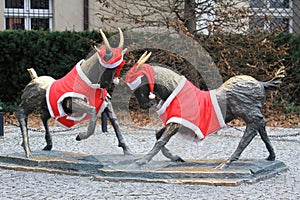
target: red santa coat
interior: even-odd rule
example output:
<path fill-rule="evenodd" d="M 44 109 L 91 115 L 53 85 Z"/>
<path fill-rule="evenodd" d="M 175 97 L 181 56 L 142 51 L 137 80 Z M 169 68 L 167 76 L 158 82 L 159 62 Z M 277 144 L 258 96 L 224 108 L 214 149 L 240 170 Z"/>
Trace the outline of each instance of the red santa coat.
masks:
<path fill-rule="evenodd" d="M 217 131 L 226 126 L 218 103 L 216 97 L 216 90 L 206 91 L 202 91 L 195 86 L 189 81 L 184 77 L 182 77 L 182 80 L 176 88 L 163 104 L 157 112 L 160 118 L 165 125 L 173 122 L 181 124 L 186 127 L 193 131 L 199 139 L 204 139 L 207 134 L 213 133 Z"/>
<path fill-rule="evenodd" d="M 100 84 L 92 84 L 88 78 L 83 72 L 80 66 L 83 61 L 78 62 L 74 68 L 64 77 L 53 82 L 47 89 L 46 97 L 48 109 L 52 117 L 55 117 L 58 123 L 64 126 L 69 128 L 78 123 L 90 119 L 89 115 L 85 113 L 80 116 L 70 116 L 65 113 L 63 109 L 62 104 L 63 100 L 67 97 L 75 97 L 80 98 L 86 101 L 91 105 L 95 107 L 98 114 L 101 114 L 107 105 L 105 101 L 104 101 L 107 95 L 106 89 L 100 88 Z"/>

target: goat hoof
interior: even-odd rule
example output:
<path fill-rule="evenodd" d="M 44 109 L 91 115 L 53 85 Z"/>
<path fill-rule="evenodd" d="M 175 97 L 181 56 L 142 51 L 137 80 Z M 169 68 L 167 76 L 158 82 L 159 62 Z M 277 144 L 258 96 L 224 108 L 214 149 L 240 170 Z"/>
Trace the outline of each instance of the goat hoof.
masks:
<path fill-rule="evenodd" d="M 271 156 L 271 155 L 267 157 L 266 160 L 270 161 L 274 161 L 275 160 L 275 156 Z"/>
<path fill-rule="evenodd" d="M 129 149 L 125 150 L 124 151 L 124 155 L 134 155 L 134 153 Z"/>
<path fill-rule="evenodd" d="M 50 151 L 52 149 L 52 145 L 46 145 L 43 149 L 43 150 Z"/>
<path fill-rule="evenodd" d="M 30 158 L 28 159 L 33 158 L 33 156 L 31 152 L 27 152 L 29 153 L 26 153 L 26 158 Z"/>
<path fill-rule="evenodd" d="M 224 163 L 219 164 L 216 168 L 215 166 L 215 169 L 223 170 L 228 168 L 229 167 L 229 163 L 224 162 Z"/>
<path fill-rule="evenodd" d="M 177 158 L 171 161 L 176 162 L 186 162 L 181 158 L 179 157 Z"/>
<path fill-rule="evenodd" d="M 81 141 L 81 139 L 79 135 L 76 137 L 77 142 L 78 141 Z"/>

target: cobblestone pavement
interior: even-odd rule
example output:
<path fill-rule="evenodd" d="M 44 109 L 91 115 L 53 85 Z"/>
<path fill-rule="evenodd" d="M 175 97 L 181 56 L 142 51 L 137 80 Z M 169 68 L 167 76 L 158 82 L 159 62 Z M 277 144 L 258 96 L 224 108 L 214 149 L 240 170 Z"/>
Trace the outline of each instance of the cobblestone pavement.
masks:
<path fill-rule="evenodd" d="M 267 180 L 252 184 L 243 184 L 239 186 L 216 186 L 167 184 L 132 182 L 122 182 L 94 181 L 92 177 L 85 177 L 34 172 L 8 170 L 0 169 L 0 197 L 2 200 L 7 199 L 181 199 L 251 199 L 255 200 L 260 199 L 300 199 L 300 135 L 299 137 L 300 128 L 296 129 L 268 128 L 268 132 L 271 137 L 271 141 L 277 154 L 277 159 L 284 162 L 289 168 L 289 170 Z M 235 149 L 240 139 L 242 132 L 233 128 L 229 128 L 218 133 L 207 137 L 203 142 L 199 143 L 183 140 L 179 137 L 172 138 L 168 145 L 169 149 L 186 159 L 202 159 L 227 158 Z M 115 136 L 111 127 L 109 127 L 109 133 L 101 133 L 100 127 L 98 126 L 95 134 L 86 140 L 78 142 L 74 139 L 79 131 L 85 131 L 86 127 L 81 127 L 64 132 L 55 132 L 58 128 L 52 127 L 53 132 L 53 141 L 54 145 L 53 150 L 68 151 L 92 154 L 122 154 L 121 149 L 117 147 L 117 141 Z M 150 129 L 134 129 L 129 127 L 121 126 L 127 141 L 134 152 L 139 153 L 145 153 L 150 150 L 155 141 L 155 131 Z M 0 150 L 1 155 L 24 151 L 20 146 L 21 136 L 19 127 L 5 127 L 5 137 L 0 140 Z M 259 159 L 267 157 L 268 154 L 263 143 L 258 135 L 243 153 L 241 158 L 255 158 Z M 30 131 L 30 142 L 32 150 L 41 150 L 45 144 L 43 133 Z M 153 159 L 165 159 L 160 153 Z"/>

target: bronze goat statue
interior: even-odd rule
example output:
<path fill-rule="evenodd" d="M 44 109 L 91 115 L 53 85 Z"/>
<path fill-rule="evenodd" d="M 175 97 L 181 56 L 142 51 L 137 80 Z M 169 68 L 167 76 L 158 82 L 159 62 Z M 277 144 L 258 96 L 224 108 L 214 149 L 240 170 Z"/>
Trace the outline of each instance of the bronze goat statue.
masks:
<path fill-rule="evenodd" d="M 160 97 L 161 101 L 158 105 L 159 109 L 157 112 L 165 126 L 156 133 L 156 142 L 153 148 L 142 158 L 133 163 L 129 168 L 136 169 L 147 163 L 161 150 L 164 156 L 165 156 L 173 161 L 184 162 L 182 158 L 171 153 L 165 146 L 171 137 L 177 133 L 180 133 L 198 140 L 202 140 L 206 135 L 215 132 L 223 127 L 232 120 L 239 117 L 246 122 L 246 129 L 236 150 L 226 161 L 216 167 L 222 169 L 227 168 L 234 161 L 238 160 L 241 154 L 258 132 L 266 146 L 269 153 L 267 160 L 271 161 L 275 160 L 275 153 L 267 134 L 266 129 L 266 121 L 261 111 L 266 98 L 266 90 L 277 88 L 281 80 L 284 76 L 284 67 L 279 69 L 272 80 L 265 82 L 258 81 L 251 76 L 241 75 L 232 77 L 215 90 L 206 91 L 202 91 L 195 86 L 184 77 L 169 69 L 159 66 L 153 66 L 144 64 L 149 57 L 151 53 L 147 55 L 145 53 L 134 66 L 129 71 L 126 76 L 125 81 L 132 91 L 133 90 L 141 108 L 147 109 L 155 104 L 150 101 L 155 97 L 154 93 Z"/>
<path fill-rule="evenodd" d="M 123 57 L 127 49 L 123 50 L 124 38 L 122 31 L 119 28 L 120 39 L 118 48 L 112 48 L 102 30 L 100 30 L 104 43 L 98 48 L 95 47 L 97 51 L 85 60 L 81 60 L 68 74 L 60 79 L 56 80 L 49 76 L 38 76 L 33 69 L 29 69 L 32 80 L 24 89 L 21 98 L 21 102 L 17 108 L 16 115 L 19 122 L 23 138 L 22 145 L 24 149 L 26 157 L 33 157 L 29 145 L 27 122 L 29 114 L 35 111 L 40 111 L 41 119 L 45 128 L 45 135 L 46 145 L 43 150 L 51 150 L 53 145 L 52 142 L 52 137 L 49 131 L 48 125 L 48 121 L 51 117 L 55 117 L 57 121 L 67 127 L 71 127 L 83 120 L 89 120 L 88 128 L 86 133 L 79 133 L 75 140 L 86 139 L 94 133 L 98 117 L 102 112 L 106 113 L 114 129 L 119 142 L 118 146 L 123 148 L 124 154 L 131 154 L 130 150 L 127 145 L 120 130 L 116 116 L 112 108 L 111 102 L 107 97 L 107 93 L 106 88 L 110 86 L 114 78 L 124 64 Z"/>

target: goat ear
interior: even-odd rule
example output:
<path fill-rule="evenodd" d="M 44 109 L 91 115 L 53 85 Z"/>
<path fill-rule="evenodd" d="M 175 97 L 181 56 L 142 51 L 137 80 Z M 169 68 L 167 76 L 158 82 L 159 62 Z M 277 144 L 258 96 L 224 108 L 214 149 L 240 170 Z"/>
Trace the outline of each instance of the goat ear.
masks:
<path fill-rule="evenodd" d="M 100 51 L 94 44 L 94 48 L 99 54 L 100 52 Z"/>
<path fill-rule="evenodd" d="M 126 48 L 122 50 L 122 53 L 124 56 L 127 50 L 127 48 Z"/>

